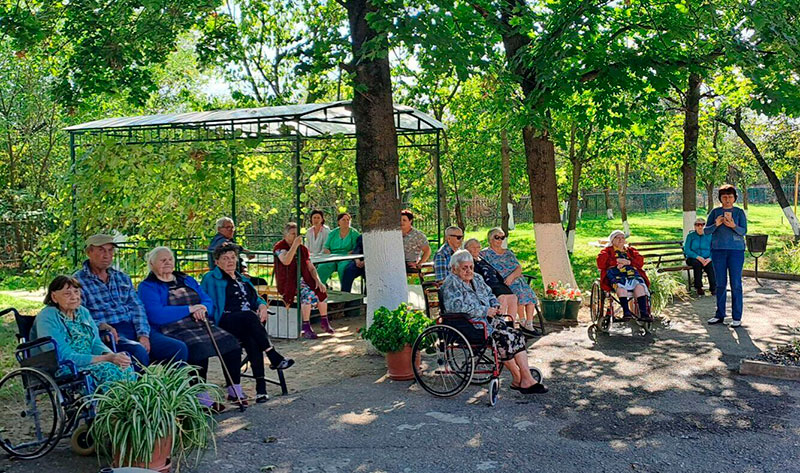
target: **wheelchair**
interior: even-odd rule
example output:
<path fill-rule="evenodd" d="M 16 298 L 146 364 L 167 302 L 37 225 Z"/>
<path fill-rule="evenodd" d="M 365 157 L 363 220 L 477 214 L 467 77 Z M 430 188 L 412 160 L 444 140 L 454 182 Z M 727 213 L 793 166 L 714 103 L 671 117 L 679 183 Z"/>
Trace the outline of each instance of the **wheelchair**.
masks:
<path fill-rule="evenodd" d="M 471 322 L 465 313 L 446 313 L 439 298 L 440 313 L 436 319 L 436 324 L 426 329 L 415 341 L 412 347 L 412 360 L 420 360 L 419 364 L 413 362 L 413 371 L 416 382 L 427 392 L 438 397 L 452 397 L 460 393 L 469 385 L 484 385 L 488 383 L 489 403 L 493 407 L 497 403 L 500 387 L 499 377 L 504 366 L 500 360 L 495 341 L 489 336 L 487 323 L 481 322 Z M 537 368 L 531 366 L 530 371 L 534 381 L 543 382 L 542 372 Z"/>
<path fill-rule="evenodd" d="M 621 304 L 615 293 L 607 291 L 602 288 L 600 279 L 596 279 L 593 283 L 591 291 L 590 304 L 591 324 L 588 329 L 588 333 L 591 340 L 596 340 L 599 333 L 608 334 L 613 323 L 627 323 L 632 324 L 635 332 L 642 336 L 646 336 L 651 333 L 652 321 L 645 321 L 639 320 L 639 309 L 635 299 L 631 298 L 629 302 L 632 306 L 632 311 L 635 316 L 634 318 L 624 318 Z M 648 295 L 647 300 L 648 310 L 650 306 L 650 296 Z"/>
<path fill-rule="evenodd" d="M 13 312 L 18 330 L 16 336 L 18 344 L 13 354 L 21 367 L 12 370 L 0 380 L 0 404 L 3 412 L 0 416 L 0 447 L 5 450 L 10 458 L 30 460 L 42 457 L 51 451 L 62 438 L 70 437 L 71 450 L 80 455 L 92 455 L 95 450 L 94 442 L 88 432 L 90 424 L 95 415 L 94 406 L 83 399 L 85 394 L 94 392 L 96 384 L 88 372 L 78 370 L 71 361 L 58 359 L 56 342 L 49 336 L 33 340 L 29 339 L 35 317 L 20 315 L 16 309 L 11 308 L 0 311 L 0 317 Z"/>

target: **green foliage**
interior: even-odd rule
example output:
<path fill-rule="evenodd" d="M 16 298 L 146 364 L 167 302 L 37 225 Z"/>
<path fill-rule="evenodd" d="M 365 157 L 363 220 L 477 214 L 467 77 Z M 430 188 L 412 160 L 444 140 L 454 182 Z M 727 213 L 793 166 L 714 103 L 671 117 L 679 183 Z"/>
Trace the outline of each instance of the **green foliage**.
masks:
<path fill-rule="evenodd" d="M 187 461 L 189 455 L 196 453 L 195 461 L 199 460 L 202 453 L 214 439 L 213 431 L 215 422 L 209 411 L 201 405 L 197 397 L 200 393 L 207 392 L 220 399 L 218 388 L 196 377 L 195 367 L 171 364 L 148 366 L 135 380 L 112 383 L 89 397 L 90 401 L 96 402 L 96 416 L 90 428 L 90 432 L 100 448 L 98 454 L 119 455 L 121 466 L 130 466 L 136 462 L 150 463 L 153 450 L 160 440 L 172 436 L 171 461 L 175 468 Z"/>
<path fill-rule="evenodd" d="M 800 242 L 785 241 L 776 251 L 771 252 L 767 258 L 766 266 L 770 271 L 794 274 L 800 274 Z"/>
<path fill-rule="evenodd" d="M 672 303 L 674 296 L 686 296 L 686 286 L 680 279 L 680 278 L 672 273 L 662 272 L 658 272 L 654 269 L 650 269 L 647 273 L 650 280 L 651 306 L 651 312 L 653 316 L 657 315 L 668 305 Z"/>
<path fill-rule="evenodd" d="M 393 310 L 382 307 L 375 311 L 372 325 L 361 333 L 362 338 L 372 343 L 375 348 L 383 353 L 400 351 L 407 345 L 411 345 L 428 326 L 432 325 L 433 321 L 427 318 L 423 312 L 411 308 L 403 302 L 397 309 Z"/>

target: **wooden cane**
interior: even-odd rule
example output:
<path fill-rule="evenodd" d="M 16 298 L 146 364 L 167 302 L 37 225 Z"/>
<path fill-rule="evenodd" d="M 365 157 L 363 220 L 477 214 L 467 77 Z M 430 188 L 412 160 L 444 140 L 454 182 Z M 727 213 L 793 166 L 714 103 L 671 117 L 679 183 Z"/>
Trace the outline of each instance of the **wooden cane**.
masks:
<path fill-rule="evenodd" d="M 220 361 L 225 379 L 228 384 L 233 387 L 234 385 L 232 378 L 223 358 L 214 336 L 207 318 L 204 318 L 203 321 L 207 332 L 210 338 L 218 358 Z M 239 393 L 234 386 L 233 390 L 236 397 L 240 412 L 244 412 L 245 407 Z"/>

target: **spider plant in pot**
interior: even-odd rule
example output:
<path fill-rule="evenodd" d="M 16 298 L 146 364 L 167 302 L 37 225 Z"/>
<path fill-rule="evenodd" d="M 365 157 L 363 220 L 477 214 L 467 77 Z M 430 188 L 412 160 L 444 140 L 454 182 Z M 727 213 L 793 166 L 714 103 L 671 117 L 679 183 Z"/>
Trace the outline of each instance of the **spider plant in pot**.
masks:
<path fill-rule="evenodd" d="M 375 311 L 372 325 L 361 333 L 362 338 L 370 342 L 379 351 L 385 353 L 389 378 L 396 380 L 409 380 L 414 378 L 411 356 L 411 346 L 417 338 L 433 321 L 427 318 L 421 311 L 410 308 L 407 304 L 403 303 L 396 310 L 390 310 L 385 307 L 381 307 Z M 419 365 L 419 358 L 414 362 Z"/>
<path fill-rule="evenodd" d="M 215 445 L 213 430 L 214 420 L 210 413 L 198 400 L 198 395 L 204 392 L 219 396 L 219 388 L 198 378 L 192 365 L 155 365 L 148 367 L 133 381 L 120 381 L 104 386 L 89 398 L 95 404 L 96 416 L 90 428 L 90 435 L 95 439 L 98 446 L 98 454 L 111 458 L 115 467 L 125 466 L 149 468 L 161 472 L 169 472 L 173 466 L 179 472 L 181 464 L 188 462 L 193 455 L 195 464 L 209 444 Z"/>

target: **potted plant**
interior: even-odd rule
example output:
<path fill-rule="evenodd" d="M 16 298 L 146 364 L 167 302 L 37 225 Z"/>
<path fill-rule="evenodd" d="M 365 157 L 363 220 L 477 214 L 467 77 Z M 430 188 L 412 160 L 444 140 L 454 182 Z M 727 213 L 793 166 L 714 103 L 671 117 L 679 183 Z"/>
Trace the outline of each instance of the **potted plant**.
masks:
<path fill-rule="evenodd" d="M 219 396 L 218 388 L 197 378 L 194 367 L 186 365 L 154 365 L 147 368 L 132 381 L 123 381 L 112 383 L 90 396 L 89 400 L 95 404 L 96 415 L 90 428 L 90 435 L 97 440 L 98 454 L 111 458 L 115 467 L 141 467 L 168 473 L 173 466 L 179 470 L 181 465 L 192 453 L 196 453 L 195 462 L 209 444 L 214 442 L 213 430 L 214 420 L 210 413 L 198 400 L 198 394 L 206 392 Z"/>
<path fill-rule="evenodd" d="M 571 288 L 569 284 L 565 284 L 566 292 L 566 305 L 564 318 L 568 320 L 577 320 L 579 311 L 582 304 L 582 291 L 578 288 Z"/>
<path fill-rule="evenodd" d="M 409 380 L 414 378 L 411 356 L 411 346 L 417 338 L 433 321 L 427 318 L 421 311 L 410 308 L 407 304 L 403 303 L 396 310 L 390 310 L 385 307 L 381 307 L 374 312 L 373 322 L 368 329 L 361 331 L 362 338 L 370 342 L 379 351 L 385 354 L 389 378 L 395 380 Z M 415 360 L 416 364 L 419 365 L 419 360 Z"/>
<path fill-rule="evenodd" d="M 544 294 L 542 298 L 542 309 L 543 317 L 549 321 L 555 321 L 563 319 L 566 309 L 566 289 L 560 280 L 557 282 L 550 282 L 547 286 Z"/>

